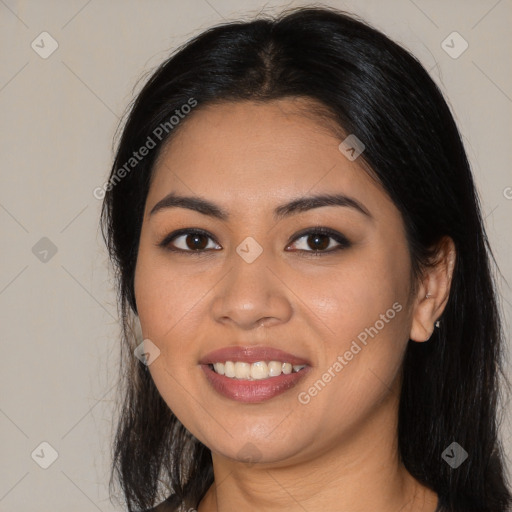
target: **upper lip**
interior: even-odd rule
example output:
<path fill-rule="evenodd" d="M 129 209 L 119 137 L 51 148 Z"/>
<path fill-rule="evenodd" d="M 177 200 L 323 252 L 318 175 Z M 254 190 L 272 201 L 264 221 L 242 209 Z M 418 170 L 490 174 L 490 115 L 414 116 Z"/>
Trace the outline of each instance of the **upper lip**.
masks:
<path fill-rule="evenodd" d="M 232 361 L 237 361 L 249 363 L 254 363 L 260 361 L 274 361 L 287 362 L 293 365 L 310 365 L 307 360 L 278 349 L 266 346 L 252 346 L 248 347 L 240 346 L 229 346 L 211 352 L 204 356 L 199 362 L 201 364 L 211 364 L 219 362 Z"/>

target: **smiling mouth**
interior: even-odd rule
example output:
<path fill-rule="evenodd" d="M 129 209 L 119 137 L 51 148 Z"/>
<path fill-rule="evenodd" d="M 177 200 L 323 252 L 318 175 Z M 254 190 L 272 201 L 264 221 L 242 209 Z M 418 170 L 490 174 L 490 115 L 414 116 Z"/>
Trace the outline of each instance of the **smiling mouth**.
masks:
<path fill-rule="evenodd" d="M 278 377 L 282 374 L 287 375 L 299 372 L 305 368 L 306 364 L 298 365 L 292 365 L 291 363 L 272 360 L 273 361 L 258 361 L 251 364 L 246 362 L 238 361 L 229 361 L 212 363 L 208 364 L 209 368 L 218 374 L 236 380 L 259 380 Z"/>
<path fill-rule="evenodd" d="M 308 364 L 296 366 L 295 372 L 292 364 L 274 361 L 280 365 L 279 375 L 270 376 L 271 369 L 275 366 L 275 373 L 277 373 L 278 365 L 269 364 L 265 361 L 258 361 L 254 363 L 244 363 L 238 366 L 241 377 L 236 376 L 237 363 L 241 362 L 226 361 L 226 363 L 204 363 L 200 365 L 208 382 L 217 393 L 228 399 L 247 404 L 257 404 L 273 398 L 286 392 L 301 382 L 312 369 Z M 232 370 L 235 369 L 235 376 L 231 377 L 217 373 L 215 366 L 221 371 L 223 364 L 225 372 L 227 363 L 228 375 L 232 374 Z M 248 372 L 248 368 L 252 371 L 253 365 L 260 378 L 252 378 Z M 268 375 L 262 371 L 267 367 Z"/>
<path fill-rule="evenodd" d="M 217 394 L 234 401 L 249 404 L 254 404 L 264 402 L 284 393 L 294 387 L 305 378 L 313 368 L 309 360 L 304 357 L 270 346 L 249 346 L 231 345 L 213 351 L 203 356 L 198 362 L 201 369 L 208 383 Z"/>

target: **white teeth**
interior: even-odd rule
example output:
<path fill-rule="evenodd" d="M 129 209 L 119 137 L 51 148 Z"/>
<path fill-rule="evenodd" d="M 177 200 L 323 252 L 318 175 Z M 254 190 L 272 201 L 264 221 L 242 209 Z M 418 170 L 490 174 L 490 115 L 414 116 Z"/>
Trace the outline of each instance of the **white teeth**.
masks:
<path fill-rule="evenodd" d="M 215 372 L 221 375 L 224 375 L 225 371 L 224 364 L 222 363 L 215 363 L 214 366 Z"/>
<path fill-rule="evenodd" d="M 231 361 L 227 361 L 224 365 L 225 372 L 225 376 L 228 377 L 232 378 L 235 377 L 235 366 L 233 362 Z"/>
<path fill-rule="evenodd" d="M 252 379 L 263 379 L 268 377 L 269 375 L 268 365 L 265 362 L 261 361 L 262 362 L 257 362 L 250 365 L 250 375 Z"/>
<path fill-rule="evenodd" d="M 236 378 L 241 379 L 248 379 L 251 375 L 251 366 L 249 363 L 243 362 L 236 362 L 235 365 L 235 374 Z"/>
<path fill-rule="evenodd" d="M 277 361 L 272 361 L 268 363 L 269 376 L 273 377 L 274 376 L 279 376 L 281 373 L 282 367 L 282 363 Z"/>
<path fill-rule="evenodd" d="M 215 372 L 226 377 L 244 380 L 259 380 L 278 376 L 282 373 L 287 375 L 293 372 L 297 372 L 303 369 L 306 365 L 293 365 L 289 363 L 277 361 L 260 361 L 253 363 L 226 361 L 225 363 L 219 362 L 213 364 L 213 368 Z"/>

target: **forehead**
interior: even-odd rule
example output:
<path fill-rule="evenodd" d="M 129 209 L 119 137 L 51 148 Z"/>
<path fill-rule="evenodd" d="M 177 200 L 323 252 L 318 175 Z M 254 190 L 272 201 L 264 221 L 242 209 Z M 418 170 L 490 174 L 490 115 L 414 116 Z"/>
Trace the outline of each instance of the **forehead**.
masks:
<path fill-rule="evenodd" d="M 283 99 L 266 102 L 249 101 L 215 104 L 196 109 L 164 147 L 156 163 L 147 203 L 149 207 L 171 191 L 193 194 L 216 199 L 235 211 L 266 204 L 270 201 L 276 203 L 311 193 L 342 193 L 355 196 L 361 201 L 375 204 L 380 201 L 384 206 L 393 207 L 384 191 L 360 166 L 361 161 L 351 161 L 340 151 L 339 146 L 345 136 L 332 122 L 316 115 L 309 102 L 295 99 Z"/>

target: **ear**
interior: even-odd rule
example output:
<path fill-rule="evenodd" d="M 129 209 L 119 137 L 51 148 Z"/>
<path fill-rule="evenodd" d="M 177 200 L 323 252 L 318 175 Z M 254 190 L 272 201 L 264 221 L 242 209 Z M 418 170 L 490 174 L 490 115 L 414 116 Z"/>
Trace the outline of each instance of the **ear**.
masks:
<path fill-rule="evenodd" d="M 424 275 L 418 288 L 414 303 L 412 322 L 410 334 L 410 339 L 417 342 L 423 342 L 428 340 L 431 336 L 434 330 L 434 326 L 437 320 L 441 315 L 448 301 L 456 255 L 455 245 L 453 241 L 450 237 L 444 236 L 438 246 L 434 264 L 425 270 Z"/>

